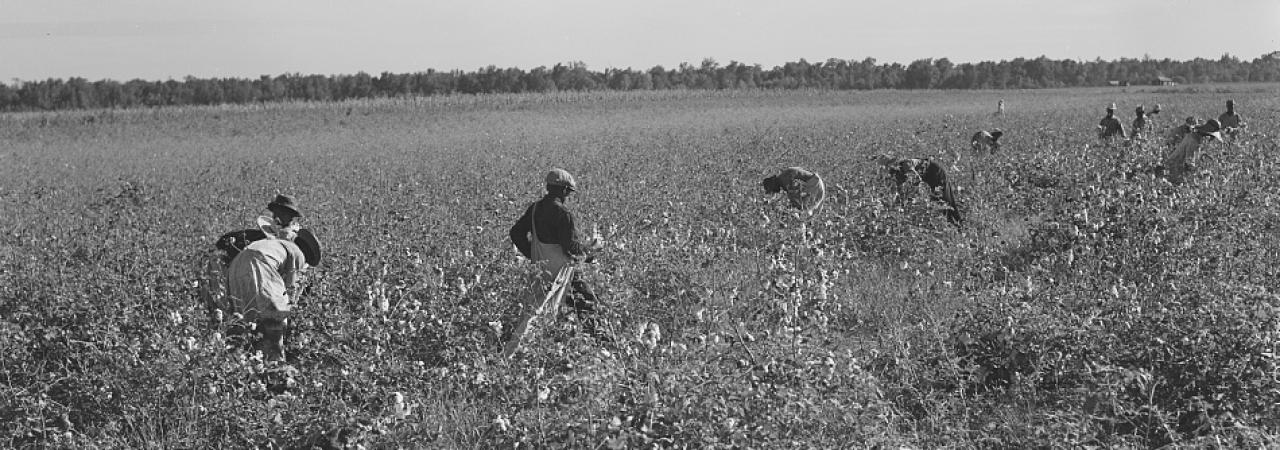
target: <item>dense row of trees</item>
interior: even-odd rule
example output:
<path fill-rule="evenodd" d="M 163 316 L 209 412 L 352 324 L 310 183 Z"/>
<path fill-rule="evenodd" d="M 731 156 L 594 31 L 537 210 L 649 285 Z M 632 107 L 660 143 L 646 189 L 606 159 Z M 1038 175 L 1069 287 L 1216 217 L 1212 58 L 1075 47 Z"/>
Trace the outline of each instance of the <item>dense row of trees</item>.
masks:
<path fill-rule="evenodd" d="M 181 81 L 89 81 L 82 78 L 58 79 L 0 84 L 0 109 L 9 111 L 90 108 L 124 108 L 144 106 L 232 104 L 289 100 L 318 101 L 424 95 L 609 90 L 725 89 L 793 89 L 806 88 L 848 90 L 894 89 L 991 89 L 1102 86 L 1112 83 L 1147 84 L 1161 75 L 1180 83 L 1238 82 L 1280 82 L 1280 51 L 1245 62 L 1227 54 L 1216 60 L 1199 58 L 1189 61 L 1134 59 L 1081 61 L 1040 58 L 993 62 L 955 64 L 945 58 L 917 60 L 906 66 L 896 63 L 881 64 L 871 57 L 860 61 L 833 59 L 814 64 L 803 60 L 768 69 L 735 61 L 723 66 L 711 58 L 698 65 L 683 63 L 677 68 L 654 67 L 648 70 L 618 69 L 591 71 L 582 62 L 529 69 L 487 67 L 476 71 L 426 72 L 399 74 L 385 72 L 376 77 L 363 73 L 330 76 L 290 74 L 254 79 L 229 78 L 207 79 L 188 77 Z"/>

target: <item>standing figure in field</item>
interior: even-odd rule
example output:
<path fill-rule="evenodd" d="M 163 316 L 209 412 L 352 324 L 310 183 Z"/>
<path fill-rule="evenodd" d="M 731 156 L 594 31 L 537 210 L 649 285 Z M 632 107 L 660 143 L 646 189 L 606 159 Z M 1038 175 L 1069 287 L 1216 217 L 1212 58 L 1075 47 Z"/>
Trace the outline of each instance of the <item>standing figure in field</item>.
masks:
<path fill-rule="evenodd" d="M 1140 105 L 1135 108 L 1135 118 L 1132 123 L 1132 127 L 1130 137 L 1131 140 L 1145 140 L 1146 136 L 1150 133 L 1151 127 L 1148 121 L 1144 107 Z"/>
<path fill-rule="evenodd" d="M 998 102 L 998 106 L 997 111 L 993 115 L 1000 116 L 1004 115 L 1005 111 L 1005 104 L 1004 99 L 1000 99 Z"/>
<path fill-rule="evenodd" d="M 270 361 L 281 361 L 285 360 L 284 347 L 284 338 L 292 308 L 291 299 L 297 299 L 305 272 L 308 268 L 320 264 L 321 254 L 319 243 L 309 231 L 302 230 L 297 233 L 290 233 L 284 237 L 272 236 L 251 242 L 237 253 L 227 269 L 227 294 L 234 312 L 241 314 L 248 322 L 256 324 L 256 330 L 261 336 L 254 345 Z"/>
<path fill-rule="evenodd" d="M 1105 118 L 1101 119 L 1097 127 L 1098 131 L 1098 135 L 1100 139 L 1125 138 L 1126 134 L 1122 123 L 1114 116 L 1115 108 L 1115 104 L 1113 103 L 1106 108 L 1106 113 Z"/>
<path fill-rule="evenodd" d="M 782 170 L 779 174 L 767 177 L 763 180 L 762 184 L 767 194 L 774 194 L 785 191 L 789 199 L 791 207 L 811 216 L 821 204 L 825 197 L 825 185 L 819 176 L 815 173 L 799 167 L 789 167 Z"/>
<path fill-rule="evenodd" d="M 1240 130 L 1247 126 L 1240 115 L 1235 110 L 1234 100 L 1230 99 L 1226 101 L 1226 111 L 1218 117 L 1218 121 L 1227 135 L 1233 139 L 1238 136 Z"/>
<path fill-rule="evenodd" d="M 1196 125 L 1195 118 L 1188 118 L 1188 124 L 1180 127 L 1181 139 L 1177 145 L 1164 159 L 1162 165 L 1166 177 L 1171 183 L 1179 184 L 1184 180 L 1186 175 L 1196 172 L 1195 164 L 1200 149 L 1205 139 L 1221 141 L 1220 131 L 1222 127 L 1217 120 L 1210 120 L 1204 124 Z"/>
<path fill-rule="evenodd" d="M 974 134 L 971 139 L 971 147 L 976 152 L 980 152 L 984 151 L 993 154 L 998 151 L 1000 146 L 998 141 L 1003 135 L 1003 130 L 996 128 L 989 132 L 984 130 Z"/>
<path fill-rule="evenodd" d="M 964 221 L 952 186 L 943 167 L 937 163 L 926 158 L 918 158 L 908 159 L 891 157 L 887 155 L 880 155 L 877 160 L 883 165 L 895 183 L 898 190 L 899 199 L 905 199 L 905 190 L 910 183 L 912 187 L 923 181 L 930 189 L 930 199 L 936 201 L 940 201 L 950 207 L 944 212 L 949 222 L 958 226 Z"/>
<path fill-rule="evenodd" d="M 509 237 L 519 252 L 538 265 L 543 284 L 551 283 L 562 269 L 571 269 L 579 263 L 591 260 L 588 252 L 599 250 L 603 245 L 597 233 L 589 239 L 582 234 L 574 213 L 565 205 L 571 194 L 576 191 L 576 182 L 572 175 L 561 169 L 552 169 L 545 177 L 546 193 L 541 199 L 531 204 L 509 230 Z M 597 297 L 589 285 L 583 281 L 579 273 L 574 270 L 571 285 L 575 295 L 565 295 L 565 302 L 579 314 L 595 312 L 598 306 Z"/>

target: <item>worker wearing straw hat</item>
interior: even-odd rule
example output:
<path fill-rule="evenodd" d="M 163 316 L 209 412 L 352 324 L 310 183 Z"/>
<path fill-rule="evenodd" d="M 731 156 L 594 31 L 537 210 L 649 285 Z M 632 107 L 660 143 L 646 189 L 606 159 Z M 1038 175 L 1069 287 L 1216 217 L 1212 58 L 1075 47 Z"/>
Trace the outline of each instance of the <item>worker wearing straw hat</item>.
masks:
<path fill-rule="evenodd" d="M 1106 109 L 1106 116 L 1099 122 L 1098 129 L 1098 136 L 1102 139 L 1119 138 L 1124 139 L 1126 135 L 1123 125 L 1114 115 L 1116 107 L 1113 102 Z"/>
<path fill-rule="evenodd" d="M 789 167 L 784 169 L 776 175 L 766 177 L 762 183 L 766 193 L 774 194 L 785 191 L 792 208 L 798 209 L 811 216 L 821 204 L 825 197 L 825 186 L 820 176 L 815 173 L 800 167 Z"/>
<path fill-rule="evenodd" d="M 530 205 L 509 231 L 510 238 L 520 253 L 538 264 L 545 281 L 550 281 L 564 268 L 589 259 L 588 252 L 601 249 L 600 236 L 585 237 L 581 231 L 576 217 L 566 204 L 571 194 L 576 191 L 577 185 L 573 176 L 565 170 L 556 168 L 547 173 L 545 182 L 546 192 L 542 199 Z M 566 296 L 566 303 L 577 312 L 593 312 L 597 305 L 597 296 L 575 271 L 571 284 L 576 295 Z"/>

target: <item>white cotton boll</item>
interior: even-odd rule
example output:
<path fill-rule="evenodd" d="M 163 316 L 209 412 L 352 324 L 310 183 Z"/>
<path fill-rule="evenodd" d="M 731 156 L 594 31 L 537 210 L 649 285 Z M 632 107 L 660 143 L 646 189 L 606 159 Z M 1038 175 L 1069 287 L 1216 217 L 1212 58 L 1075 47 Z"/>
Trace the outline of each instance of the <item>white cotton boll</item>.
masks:
<path fill-rule="evenodd" d="M 413 405 L 406 403 L 404 395 L 400 392 L 394 392 L 392 400 L 392 411 L 395 417 L 402 420 L 412 413 Z"/>

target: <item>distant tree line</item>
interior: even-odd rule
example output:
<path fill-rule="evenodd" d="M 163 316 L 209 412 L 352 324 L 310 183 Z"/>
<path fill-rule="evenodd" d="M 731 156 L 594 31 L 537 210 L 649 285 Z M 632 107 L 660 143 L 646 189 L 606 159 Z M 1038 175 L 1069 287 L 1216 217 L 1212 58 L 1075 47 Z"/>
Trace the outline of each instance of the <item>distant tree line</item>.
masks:
<path fill-rule="evenodd" d="M 1018 58 L 1010 61 L 954 64 L 946 58 L 917 60 L 905 66 L 897 63 L 879 63 L 872 57 L 860 61 L 833 59 L 817 63 L 800 60 L 769 69 L 734 61 L 724 66 L 710 58 L 696 66 L 685 62 L 670 70 L 659 65 L 648 70 L 614 69 L 591 71 L 581 62 L 529 69 L 487 67 L 473 72 L 428 70 L 424 72 L 400 74 L 385 72 L 375 77 L 363 72 L 352 75 L 314 75 L 286 74 L 253 79 L 188 77 L 180 81 L 111 80 L 89 81 L 81 77 L 0 84 L 0 111 L 17 111 L 95 108 L 129 108 L 149 106 L 238 104 L 283 101 L 333 101 L 368 98 L 462 94 L 611 90 L 732 89 L 820 89 L 843 90 L 901 89 L 1017 89 L 1150 84 L 1161 75 L 1179 83 L 1246 82 L 1280 82 L 1280 50 L 1246 62 L 1227 54 L 1216 60 L 1200 58 L 1188 61 L 1152 58 L 1086 61 Z"/>

